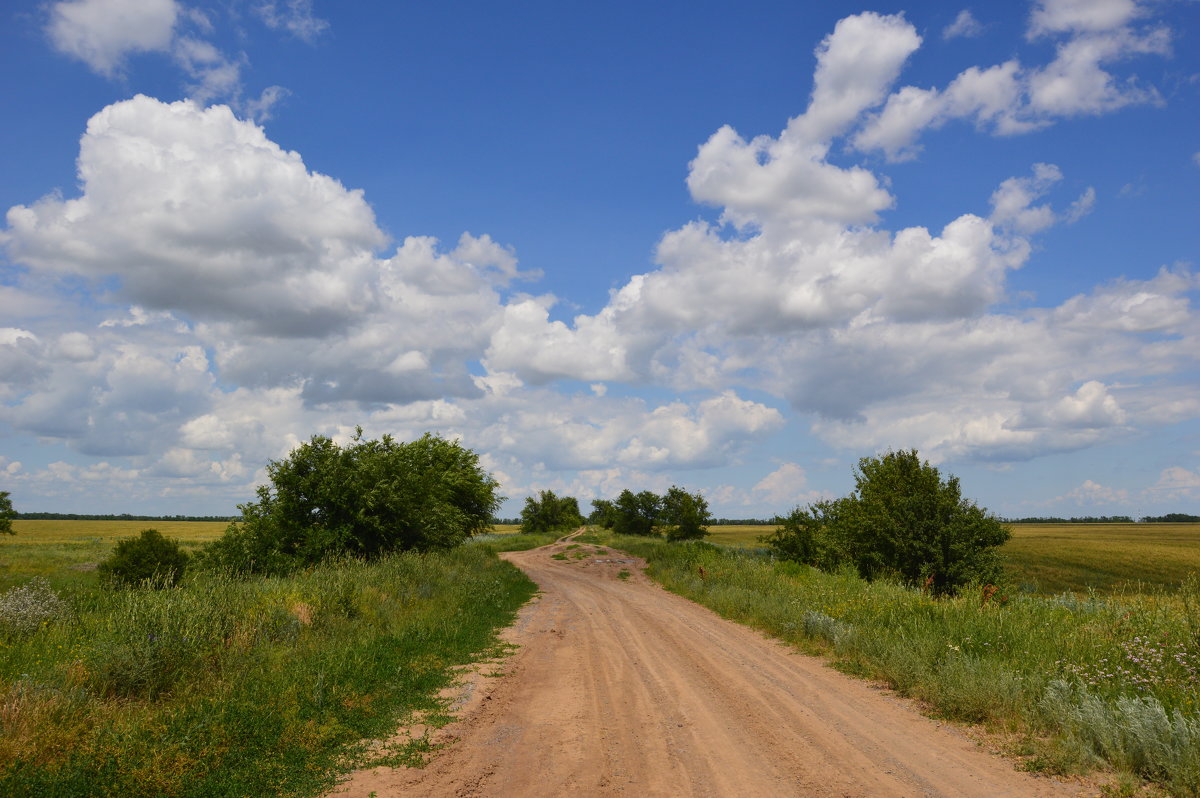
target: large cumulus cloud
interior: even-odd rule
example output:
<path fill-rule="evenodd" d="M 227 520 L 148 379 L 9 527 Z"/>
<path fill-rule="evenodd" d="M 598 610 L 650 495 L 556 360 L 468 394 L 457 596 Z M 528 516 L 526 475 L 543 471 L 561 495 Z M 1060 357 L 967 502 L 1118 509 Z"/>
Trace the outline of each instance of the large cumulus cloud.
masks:
<path fill-rule="evenodd" d="M 550 298 L 509 306 L 487 352 L 485 363 L 528 380 L 633 380 L 685 388 L 752 386 L 785 398 L 798 410 L 818 416 L 811 430 L 831 444 L 856 449 L 917 445 L 935 458 L 1021 459 L 1094 445 L 1143 424 L 1168 423 L 1186 416 L 1177 376 L 1195 368 L 1197 322 L 1189 304 L 1198 280 L 1184 269 L 1166 269 L 1150 280 L 1123 280 L 1069 300 L 1058 308 L 1008 309 L 1007 276 L 1029 261 L 1038 232 L 1083 218 L 1096 200 L 1091 188 L 1072 201 L 1052 201 L 1063 172 L 1051 164 L 1031 163 L 1029 173 L 1003 181 L 986 201 L 990 213 L 966 212 L 935 232 L 921 226 L 888 231 L 879 221 L 894 201 L 882 178 L 863 165 L 836 164 L 831 154 L 838 140 L 862 143 L 860 123 L 868 124 L 920 39 L 903 17 L 868 13 L 842 21 L 819 47 L 810 106 L 776 137 L 745 138 L 727 126 L 714 133 L 692 161 L 687 183 L 695 200 L 720 208 L 719 222 L 693 222 L 664 235 L 657 249 L 658 269 L 632 277 L 596 315 L 579 315 L 570 323 L 552 319 Z M 1130 22 L 1129 13 L 1077 20 L 1057 3 L 1039 4 L 1034 31 L 1113 30 Z M 960 84 L 961 97 L 992 79 L 980 71 Z"/>

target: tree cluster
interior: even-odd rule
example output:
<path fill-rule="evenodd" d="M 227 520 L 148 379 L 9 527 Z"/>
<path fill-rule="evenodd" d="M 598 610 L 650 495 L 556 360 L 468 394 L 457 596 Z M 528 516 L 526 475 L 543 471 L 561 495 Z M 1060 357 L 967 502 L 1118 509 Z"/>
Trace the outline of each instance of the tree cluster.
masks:
<path fill-rule="evenodd" d="M 1002 578 L 1001 561 L 997 549 L 1010 535 L 1000 521 L 972 502 L 962 498 L 957 477 L 945 478 L 913 450 L 860 459 L 855 475 L 856 490 L 844 498 L 814 503 L 777 520 L 781 528 L 763 540 L 781 557 L 828 570 L 850 564 L 864 578 L 894 577 L 939 594 L 950 594 L 969 582 L 995 583 Z"/>
<path fill-rule="evenodd" d="M 520 532 L 531 534 L 541 534 L 572 531 L 582 525 L 584 521 L 576 498 L 567 496 L 559 497 L 552 491 L 541 491 L 537 498 L 527 497 L 520 518 Z"/>
<path fill-rule="evenodd" d="M 490 519 L 503 500 L 497 495 L 498 482 L 479 466 L 478 455 L 455 442 L 430 434 L 405 444 L 386 435 L 380 440 L 363 440 L 361 428 L 347 445 L 340 446 L 326 436 L 315 436 L 291 452 L 287 458 L 267 465 L 270 484 L 257 488 L 257 501 L 238 506 L 243 514 L 220 539 L 206 546 L 199 555 L 203 564 L 243 573 L 281 573 L 334 556 L 373 558 L 395 550 L 450 548 L 490 528 Z"/>
<path fill-rule="evenodd" d="M 223 515 L 165 515 L 157 516 L 151 515 L 113 514 L 85 514 L 42 512 L 18 512 L 14 517 L 21 520 L 74 520 L 103 521 L 182 522 L 227 522 L 235 520 L 235 516 Z"/>
<path fill-rule="evenodd" d="M 1153 516 L 1143 517 L 1139 520 L 1143 523 L 1200 523 L 1200 516 L 1181 513 L 1169 513 L 1162 516 L 1153 517 Z"/>
<path fill-rule="evenodd" d="M 1001 519 L 1004 523 L 1013 524 L 1091 524 L 1134 523 L 1134 519 L 1129 516 L 1087 516 L 1066 518 L 1051 516 L 1047 517 L 1027 517 L 1012 519 Z"/>
<path fill-rule="evenodd" d="M 614 500 L 593 500 L 593 511 L 588 520 L 592 523 L 620 534 L 644 536 L 665 535 L 668 541 L 703 539 L 708 533 L 707 527 L 711 520 L 706 499 L 699 493 L 692 493 L 673 485 L 665 495 L 660 496 L 650 491 L 633 492 L 626 489 Z"/>

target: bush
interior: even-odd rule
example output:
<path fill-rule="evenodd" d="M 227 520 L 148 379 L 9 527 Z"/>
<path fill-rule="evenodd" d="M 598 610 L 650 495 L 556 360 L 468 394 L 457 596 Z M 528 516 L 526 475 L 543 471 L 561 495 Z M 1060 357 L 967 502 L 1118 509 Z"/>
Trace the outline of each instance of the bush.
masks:
<path fill-rule="evenodd" d="M 1003 577 L 998 548 L 1010 535 L 998 519 L 962 497 L 957 477 L 945 477 L 914 451 L 889 452 L 881 457 L 861 458 L 855 475 L 856 489 L 847 497 L 799 508 L 786 518 L 776 519 L 782 528 L 765 540 L 778 556 L 827 569 L 849 562 L 865 579 L 893 576 L 941 595 L 953 593 L 970 582 L 995 583 Z"/>
<path fill-rule="evenodd" d="M 404 444 L 386 435 L 380 440 L 363 440 L 361 428 L 345 448 L 324 436 L 316 436 L 290 453 L 287 459 L 267 464 L 271 484 L 258 487 L 258 501 L 240 505 L 242 516 L 221 538 L 205 547 L 200 556 L 204 566 L 239 573 L 281 574 L 334 557 L 347 556 L 373 559 L 395 550 L 425 550 L 451 548 L 491 528 L 491 517 L 500 504 L 497 482 L 479 466 L 478 455 L 456 443 L 430 434 Z"/>
<path fill-rule="evenodd" d="M 110 557 L 99 564 L 98 569 L 103 581 L 112 586 L 147 586 L 160 587 L 173 586 L 180 580 L 188 564 L 188 554 L 182 550 L 178 541 L 162 536 L 156 529 L 150 528 L 142 531 L 139 537 L 119 541 Z"/>

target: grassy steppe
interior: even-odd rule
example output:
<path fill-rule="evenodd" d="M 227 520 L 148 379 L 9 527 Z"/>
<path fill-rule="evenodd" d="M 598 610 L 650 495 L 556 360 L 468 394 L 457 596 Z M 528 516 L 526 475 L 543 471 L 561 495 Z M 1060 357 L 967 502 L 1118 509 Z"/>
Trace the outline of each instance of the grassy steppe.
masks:
<path fill-rule="evenodd" d="M 45 576 L 56 585 L 61 604 L 47 591 L 16 591 L 22 600 L 0 599 L 0 796 L 191 796 L 312 795 L 331 785 L 336 774 L 363 760 L 362 739 L 385 737 L 412 712 L 439 713 L 436 692 L 452 680 L 454 667 L 495 649 L 497 629 L 507 624 L 536 588 L 520 571 L 495 557 L 496 549 L 534 546 L 549 540 L 510 535 L 446 552 L 397 554 L 371 563 L 353 561 L 325 564 L 287 577 L 239 581 L 212 574 L 191 574 L 178 589 L 109 591 L 98 587 L 96 573 L 71 566 L 103 559 L 115 541 L 150 525 L 194 543 L 217 535 L 225 525 L 132 522 L 131 528 L 89 528 L 89 539 L 73 542 L 63 529 L 19 521 L 17 538 L 0 541 L 0 558 L 8 581 L 25 584 L 31 576 Z M 404 761 L 422 748 L 419 740 L 407 749 L 374 752 L 367 761 Z M 121 522 L 42 522 L 88 526 Z"/>
<path fill-rule="evenodd" d="M 1176 587 L 1192 572 L 1200 572 L 1200 524 L 1011 524 L 1012 537 L 1002 550 L 1007 559 L 1007 570 L 1013 582 L 1027 592 L 1053 596 L 1067 591 L 1080 592 L 1152 592 L 1163 587 Z M 767 526 L 711 526 L 708 541 L 743 548 L 761 547 L 759 537 L 770 534 L 774 528 Z"/>
<path fill-rule="evenodd" d="M 990 596 L 977 588 L 951 599 L 936 599 L 915 589 L 888 582 L 867 583 L 849 572 L 829 574 L 745 549 L 699 543 L 681 544 L 603 534 L 586 538 L 647 558 L 650 575 L 669 589 L 705 605 L 729 619 L 751 625 L 809 652 L 827 654 L 841 670 L 885 682 L 902 694 L 920 700 L 933 715 L 984 725 L 1005 736 L 1028 769 L 1057 773 L 1081 772 L 1100 765 L 1115 768 L 1125 788 L 1145 777 L 1179 796 L 1200 796 L 1200 582 L 1192 578 L 1182 590 L 1097 597 Z"/>

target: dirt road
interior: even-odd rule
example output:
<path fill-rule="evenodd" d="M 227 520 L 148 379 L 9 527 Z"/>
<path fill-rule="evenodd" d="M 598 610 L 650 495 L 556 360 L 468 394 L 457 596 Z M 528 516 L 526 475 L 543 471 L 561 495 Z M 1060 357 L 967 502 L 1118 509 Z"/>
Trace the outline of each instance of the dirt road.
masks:
<path fill-rule="evenodd" d="M 986 754 L 960 732 L 917 715 L 906 702 L 853 679 L 662 589 L 641 575 L 640 563 L 620 553 L 591 546 L 568 548 L 569 540 L 542 549 L 503 555 L 528 573 L 544 592 L 526 608 L 506 638 L 522 648 L 502 664 L 506 677 L 475 676 L 456 722 L 440 732 L 454 739 L 423 768 L 362 770 L 338 792 L 344 796 L 521 796 L 738 796 L 1055 796 L 1080 794 L 1077 788 L 1014 771 L 1012 763 Z"/>

